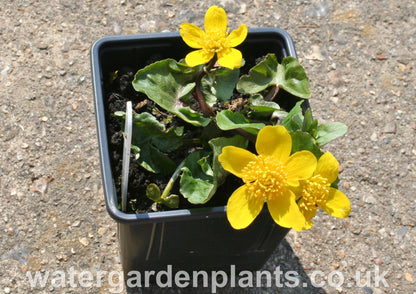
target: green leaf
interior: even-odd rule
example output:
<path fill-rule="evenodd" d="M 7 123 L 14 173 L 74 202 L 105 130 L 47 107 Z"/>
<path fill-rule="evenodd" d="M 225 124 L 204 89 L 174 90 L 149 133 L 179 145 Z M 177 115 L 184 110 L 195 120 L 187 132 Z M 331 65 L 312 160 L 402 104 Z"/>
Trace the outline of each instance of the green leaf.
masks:
<path fill-rule="evenodd" d="M 179 127 L 177 128 L 171 128 L 168 130 L 164 132 L 160 132 L 155 134 L 154 135 L 151 139 L 151 143 L 163 152 L 169 153 L 179 148 L 182 144 L 182 138 L 183 132 L 178 130 L 179 129 L 183 130 L 183 127 Z"/>
<path fill-rule="evenodd" d="M 200 150 L 192 153 L 185 159 L 185 163 L 181 170 L 183 172 L 181 176 L 180 183 L 180 192 L 190 203 L 197 204 L 202 204 L 208 201 L 208 199 L 215 187 L 214 182 L 214 178 L 210 175 L 205 172 L 211 170 L 206 167 L 207 157 L 210 157 L 210 153 L 204 150 Z"/>
<path fill-rule="evenodd" d="M 313 118 L 312 119 L 312 114 L 310 108 L 309 108 L 304 115 L 304 117 L 302 125 L 302 130 L 303 132 L 307 132 L 312 124 Z"/>
<path fill-rule="evenodd" d="M 223 184 L 228 173 L 223 169 L 221 164 L 218 160 L 218 157 L 222 152 L 223 147 L 228 146 L 233 146 L 242 148 L 246 149 L 248 145 L 248 140 L 241 136 L 237 135 L 229 138 L 221 137 L 210 140 L 209 143 L 213 151 L 213 162 L 212 166 L 213 174 L 215 175 L 214 182 L 217 187 Z"/>
<path fill-rule="evenodd" d="M 221 67 L 214 70 L 206 74 L 201 80 L 202 92 L 207 103 L 211 106 L 220 100 L 220 101 L 224 101 L 229 100 L 232 96 L 234 92 L 235 87 L 239 79 L 240 73 L 239 69 L 230 70 L 230 69 Z"/>
<path fill-rule="evenodd" d="M 261 95 L 257 94 L 252 97 L 250 109 L 254 110 L 250 112 L 249 112 L 248 116 L 251 118 L 261 120 L 270 120 L 271 115 L 274 113 L 279 117 L 281 118 L 285 118 L 287 116 L 287 112 L 283 111 L 277 103 L 270 101 L 265 101 Z"/>
<path fill-rule="evenodd" d="M 241 77 L 237 85 L 237 90 L 241 93 L 245 93 L 252 94 L 260 92 L 271 86 L 275 85 L 296 96 L 305 99 L 310 98 L 309 82 L 305 71 L 296 58 L 290 56 L 283 59 L 282 64 L 279 64 L 275 55 L 276 54 L 268 54 L 264 60 L 253 67 L 248 74 Z"/>
<path fill-rule="evenodd" d="M 290 111 L 284 120 L 283 120 L 281 124 L 289 131 L 294 131 L 301 130 L 303 125 L 303 120 L 304 118 L 302 114 L 302 110 L 301 105 L 304 101 L 298 101 L 296 104 Z"/>
<path fill-rule="evenodd" d="M 275 84 L 292 94 L 298 97 L 306 99 L 310 98 L 311 95 L 309 83 L 306 73 L 304 69 L 296 58 L 292 57 L 285 57 L 282 62 L 281 66 L 285 69 L 281 71 L 283 72 L 284 76 L 281 83 L 277 83 Z"/>
<path fill-rule="evenodd" d="M 188 107 L 181 107 L 176 114 L 177 116 L 181 118 L 185 121 L 195 126 L 199 126 L 206 127 L 211 121 L 211 119 L 207 118 L 206 118 L 200 113 L 194 111 Z"/>
<path fill-rule="evenodd" d="M 300 131 L 296 131 L 294 132 L 289 132 L 292 138 L 292 150 L 291 152 L 292 154 L 299 151 L 306 150 L 311 151 L 318 159 L 322 154 L 322 152 L 319 147 L 315 143 L 315 139 L 309 133 Z"/>
<path fill-rule="evenodd" d="M 317 128 L 317 132 L 316 141 L 318 145 L 322 147 L 323 146 L 329 142 L 343 135 L 347 132 L 348 128 L 346 125 L 340 122 L 329 122 L 319 125 Z"/>
<path fill-rule="evenodd" d="M 137 146 L 133 145 L 131 145 L 131 149 L 133 150 L 135 157 L 136 160 L 139 160 L 140 156 L 141 149 Z"/>
<path fill-rule="evenodd" d="M 251 104 L 250 108 L 255 109 L 259 111 L 270 111 L 281 110 L 280 106 L 275 102 L 271 101 L 265 101 L 261 95 L 254 95 L 251 100 Z"/>
<path fill-rule="evenodd" d="M 209 176 L 213 176 L 213 171 L 210 165 L 210 162 L 209 157 L 204 157 L 197 161 L 197 162 L 200 166 L 202 171 L 207 175 Z"/>
<path fill-rule="evenodd" d="M 170 128 L 169 130 L 165 130 L 165 126 L 158 121 L 154 116 L 145 112 L 138 114 L 133 114 L 132 137 L 132 149 L 139 164 L 149 171 L 156 173 L 161 173 L 165 175 L 171 174 L 176 169 L 176 164 L 165 154 L 175 150 L 182 146 L 183 140 L 182 142 L 183 128 Z M 116 115 L 121 118 L 125 118 L 125 113 L 119 112 Z"/>
<path fill-rule="evenodd" d="M 180 192 L 190 203 L 197 204 L 202 204 L 208 202 L 214 195 L 220 185 L 224 183 L 225 179 L 228 174 L 222 167 L 218 160 L 218 156 L 222 151 L 222 147 L 231 145 L 242 148 L 246 148 L 249 141 L 241 136 L 233 136 L 235 137 L 227 138 L 221 137 L 210 140 L 209 144 L 213 152 L 211 153 L 202 150 L 194 152 L 187 157 L 181 170 L 183 171 L 180 182 Z"/>
<path fill-rule="evenodd" d="M 185 64 L 179 63 L 172 59 L 166 59 L 152 64 L 138 71 L 132 83 L 135 90 L 144 93 L 153 101 L 166 110 L 176 115 L 185 121 L 196 126 L 206 126 L 210 121 L 210 119 L 204 118 L 203 115 L 185 106 L 183 103 L 193 91 L 195 87 L 195 80 L 202 66 L 193 67 L 189 67 Z M 180 110 L 185 107 L 187 110 Z"/>
<path fill-rule="evenodd" d="M 146 191 L 146 196 L 153 201 L 157 203 L 165 205 L 171 208 L 178 208 L 179 204 L 179 196 L 174 194 L 169 195 L 163 198 L 162 197 L 159 187 L 155 184 L 152 183 L 147 186 Z"/>
<path fill-rule="evenodd" d="M 314 119 L 308 128 L 308 133 L 310 133 L 315 139 L 317 136 L 318 130 L 317 132 L 318 124 L 318 120 Z"/>
<path fill-rule="evenodd" d="M 324 124 L 318 125 L 317 119 L 313 120 L 310 109 L 306 111 L 305 115 L 302 115 L 302 109 L 301 107 L 302 101 L 299 101 L 292 109 L 289 113 L 287 117 L 283 120 L 282 125 L 285 126 L 288 131 L 291 132 L 301 131 L 309 133 L 315 140 L 317 146 L 321 147 L 333 140 L 345 134 L 348 128 L 345 124 L 338 122 L 329 122 Z"/>
<path fill-rule="evenodd" d="M 159 122 L 156 117 L 155 118 L 152 114 L 145 112 L 142 113 L 138 114 L 137 113 L 133 113 L 133 123 L 137 123 L 138 124 L 142 123 L 147 125 L 153 129 L 165 130 L 165 125 Z M 125 116 L 124 112 L 123 114 L 123 118 Z"/>
<path fill-rule="evenodd" d="M 168 175 L 172 173 L 175 169 L 176 165 L 170 158 L 155 147 L 149 144 L 147 144 L 141 147 L 140 156 L 138 159 L 139 164 L 147 170 L 154 173 L 160 173 L 164 175 Z"/>
<path fill-rule="evenodd" d="M 313 120 L 311 110 L 309 107 L 304 115 L 303 122 L 301 130 L 304 132 L 307 132 L 312 135 L 312 137 L 316 138 L 317 134 L 318 121 L 316 120 L 317 119 Z"/>
<path fill-rule="evenodd" d="M 237 89 L 240 93 L 244 93 L 251 94 L 258 93 L 264 90 L 268 87 L 272 85 L 276 85 L 274 79 L 277 74 L 279 64 L 275 55 L 273 54 L 268 54 L 265 59 L 261 62 L 257 64 L 249 71 L 248 75 L 243 75 L 237 84 Z"/>
<path fill-rule="evenodd" d="M 157 203 L 160 203 L 161 201 L 161 193 L 159 188 L 156 184 L 152 183 L 148 185 L 146 189 L 146 196 L 153 201 Z"/>
<path fill-rule="evenodd" d="M 233 112 L 229 110 L 224 110 L 216 114 L 216 119 L 218 127 L 222 130 L 229 130 L 241 128 L 250 133 L 256 135 L 260 129 L 264 128 L 266 124 L 260 123 L 250 123 L 248 119 L 245 118 L 242 114 L 237 112 Z"/>
<path fill-rule="evenodd" d="M 133 114 L 133 133 L 132 140 L 136 143 L 132 145 L 140 146 L 149 142 L 163 152 L 170 152 L 175 150 L 181 146 L 182 144 L 183 127 L 171 128 L 166 131 L 165 126 L 156 119 L 152 114 L 144 112 L 139 114 Z"/>
<path fill-rule="evenodd" d="M 170 208 L 178 208 L 179 206 L 180 199 L 178 195 L 172 194 L 169 195 L 164 198 L 161 198 L 162 204 L 169 207 Z"/>

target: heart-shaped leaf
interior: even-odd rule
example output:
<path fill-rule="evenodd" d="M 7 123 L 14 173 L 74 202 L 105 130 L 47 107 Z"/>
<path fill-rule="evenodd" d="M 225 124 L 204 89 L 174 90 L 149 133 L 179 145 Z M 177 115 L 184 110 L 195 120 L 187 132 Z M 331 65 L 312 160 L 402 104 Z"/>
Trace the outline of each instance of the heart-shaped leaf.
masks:
<path fill-rule="evenodd" d="M 264 60 L 253 67 L 248 74 L 241 77 L 237 85 L 237 90 L 241 93 L 245 93 L 252 94 L 260 92 L 271 86 L 276 86 L 283 89 L 291 94 L 304 99 L 310 98 L 309 82 L 305 71 L 296 58 L 289 56 L 284 58 L 281 64 L 279 64 L 275 55 L 276 54 L 268 54 Z"/>
<path fill-rule="evenodd" d="M 196 126 L 205 126 L 209 124 L 210 119 L 184 105 L 183 101 L 185 101 L 195 88 L 195 81 L 199 71 L 202 69 L 202 66 L 193 67 L 189 67 L 185 64 L 179 63 L 173 59 L 166 59 L 152 64 L 138 71 L 132 83 L 135 90 L 144 93 L 153 101 L 166 110 L 176 115 L 185 121 Z"/>
<path fill-rule="evenodd" d="M 133 114 L 132 137 L 132 149 L 139 164 L 149 171 L 156 173 L 161 173 L 165 175 L 171 174 L 175 170 L 176 165 L 166 154 L 179 148 L 182 144 L 182 128 L 171 128 L 165 131 L 165 126 L 158 121 L 154 116 L 145 112 L 138 114 Z M 114 115 L 123 119 L 125 118 L 125 112 L 118 112 Z"/>

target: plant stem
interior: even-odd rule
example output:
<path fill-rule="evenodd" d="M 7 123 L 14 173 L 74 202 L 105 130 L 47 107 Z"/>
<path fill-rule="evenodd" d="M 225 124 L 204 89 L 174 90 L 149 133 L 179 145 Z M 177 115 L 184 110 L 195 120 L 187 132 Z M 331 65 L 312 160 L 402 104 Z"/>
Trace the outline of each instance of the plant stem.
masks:
<path fill-rule="evenodd" d="M 166 198 L 169 194 L 175 182 L 178 177 L 182 167 L 184 166 L 185 162 L 185 160 L 183 160 L 178 166 L 174 173 L 172 175 L 163 192 L 161 196 L 161 199 L 166 200 Z"/>
<path fill-rule="evenodd" d="M 276 85 L 273 85 L 272 89 L 270 91 L 265 98 L 266 101 L 273 101 L 277 95 L 280 89 L 280 87 Z"/>
<path fill-rule="evenodd" d="M 202 93 L 201 88 L 201 82 L 202 78 L 206 73 L 210 71 L 215 64 L 217 58 L 213 58 L 198 74 L 197 78 L 196 79 L 196 84 L 195 93 L 196 95 L 202 111 L 205 116 L 208 117 L 215 115 L 212 109 L 209 105 L 207 105 Z"/>

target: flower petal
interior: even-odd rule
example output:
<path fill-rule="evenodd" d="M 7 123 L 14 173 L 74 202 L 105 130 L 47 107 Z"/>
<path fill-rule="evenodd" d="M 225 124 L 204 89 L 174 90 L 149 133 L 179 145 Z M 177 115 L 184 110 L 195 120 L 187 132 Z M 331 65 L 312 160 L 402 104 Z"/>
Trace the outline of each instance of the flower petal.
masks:
<path fill-rule="evenodd" d="M 319 175 L 328 180 L 328 183 L 332 184 L 337 179 L 339 172 L 339 163 L 336 159 L 330 152 L 327 152 L 321 156 L 318 161 L 316 169 L 314 173 L 315 175 Z"/>
<path fill-rule="evenodd" d="M 240 68 L 242 64 L 242 54 L 239 50 L 232 48 L 226 48 L 216 53 L 218 58 L 217 62 L 222 66 L 231 69 Z"/>
<path fill-rule="evenodd" d="M 272 217 L 277 224 L 283 227 L 289 228 L 293 228 L 298 231 L 302 230 L 304 226 L 306 221 L 304 216 L 300 211 L 298 206 L 295 200 L 295 196 L 292 191 L 286 188 L 285 194 L 281 196 L 268 199 L 267 203 L 269 211 Z"/>
<path fill-rule="evenodd" d="M 235 190 L 229 199 L 227 205 L 227 217 L 229 222 L 234 229 L 243 229 L 249 226 L 254 220 L 258 215 L 262 209 L 264 205 L 264 199 L 260 199 L 255 197 L 251 197 L 247 193 L 246 186 L 244 185 Z"/>
<path fill-rule="evenodd" d="M 317 164 L 316 157 L 310 151 L 302 150 L 304 151 L 299 151 L 290 156 L 286 164 L 287 181 L 288 185 L 296 187 L 299 186 L 299 180 L 304 180 L 309 178 L 312 176 Z"/>
<path fill-rule="evenodd" d="M 183 40 L 186 44 L 192 48 L 196 48 L 197 49 L 202 48 L 201 42 L 201 38 L 205 35 L 205 33 L 202 29 L 197 26 L 193 24 L 187 23 L 183 23 L 180 27 L 180 33 Z"/>
<path fill-rule="evenodd" d="M 228 44 L 230 47 L 234 47 L 239 45 L 246 39 L 248 30 L 245 24 L 242 24 L 237 30 L 233 30 L 229 35 L 227 38 L 228 42 Z"/>
<path fill-rule="evenodd" d="M 317 208 L 309 208 L 308 210 L 304 209 L 302 209 L 302 203 L 306 201 L 303 199 L 301 199 L 298 204 L 298 208 L 299 207 L 302 214 L 304 215 L 305 219 L 305 224 L 303 228 L 303 230 L 307 230 L 311 228 L 313 226 L 313 222 L 311 219 L 316 216 Z"/>
<path fill-rule="evenodd" d="M 203 49 L 201 49 L 199 50 L 193 51 L 187 54 L 185 58 L 185 61 L 188 66 L 193 67 L 199 65 L 208 63 L 213 57 L 214 57 L 215 53 L 210 53 L 210 52 Z"/>
<path fill-rule="evenodd" d="M 208 35 L 211 32 L 224 32 L 224 37 L 227 29 L 227 17 L 226 13 L 224 9 L 216 6 L 211 6 L 208 10 L 205 15 L 205 21 L 204 25 L 205 31 Z"/>
<path fill-rule="evenodd" d="M 292 140 L 290 135 L 284 126 L 278 125 L 280 126 L 267 126 L 259 131 L 256 143 L 256 149 L 259 155 L 272 156 L 284 163 L 286 162 L 290 155 L 292 147 Z"/>
<path fill-rule="evenodd" d="M 307 220 L 304 226 L 301 230 L 296 230 L 298 231 L 305 230 L 309 230 L 313 225 L 313 221 L 311 220 Z"/>
<path fill-rule="evenodd" d="M 345 194 L 340 191 L 336 189 L 331 187 L 330 190 L 327 200 L 320 204 L 319 207 L 332 216 L 339 218 L 346 218 L 350 213 L 351 209 L 351 205 L 349 200 Z"/>
<path fill-rule="evenodd" d="M 299 186 L 291 186 L 289 187 L 295 195 L 296 196 L 296 200 L 300 199 L 302 197 L 302 193 L 306 186 L 306 181 L 303 180 L 299 181 Z"/>
<path fill-rule="evenodd" d="M 222 149 L 222 153 L 218 157 L 218 159 L 224 169 L 229 172 L 240 178 L 243 176 L 242 171 L 248 163 L 257 159 L 257 156 L 247 150 L 233 146 L 227 146 Z"/>

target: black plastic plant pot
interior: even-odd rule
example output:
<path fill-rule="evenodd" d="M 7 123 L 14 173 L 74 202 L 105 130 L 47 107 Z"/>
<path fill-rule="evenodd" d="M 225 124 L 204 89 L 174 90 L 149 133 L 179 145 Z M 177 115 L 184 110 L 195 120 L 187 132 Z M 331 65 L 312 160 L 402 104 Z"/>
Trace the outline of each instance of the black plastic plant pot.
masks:
<path fill-rule="evenodd" d="M 276 225 L 270 216 L 266 206 L 258 217 L 246 230 L 234 230 L 226 219 L 226 206 L 175 210 L 136 214 L 123 213 L 118 207 L 118 200 L 110 157 L 109 142 L 110 135 L 107 130 L 106 120 L 110 115 L 106 102 L 105 83 L 109 82 L 105 75 L 124 67 L 139 69 L 148 64 L 148 60 L 157 60 L 167 58 L 181 59 L 192 49 L 186 46 L 178 33 L 159 33 L 153 34 L 106 37 L 99 39 L 93 46 L 91 50 L 92 74 L 94 90 L 96 118 L 102 175 L 106 206 L 110 215 L 117 223 L 122 266 L 126 275 L 133 270 L 139 271 L 166 270 L 168 264 L 175 270 L 230 270 L 232 264 L 238 270 L 253 270 L 260 269 L 289 230 Z M 242 71 L 253 66 L 256 58 L 260 58 L 269 53 L 275 53 L 280 62 L 286 56 L 297 57 L 291 37 L 284 31 L 274 28 L 249 30 L 248 37 L 238 48 L 247 62 Z M 285 93 L 278 103 L 289 110 L 300 99 Z"/>

